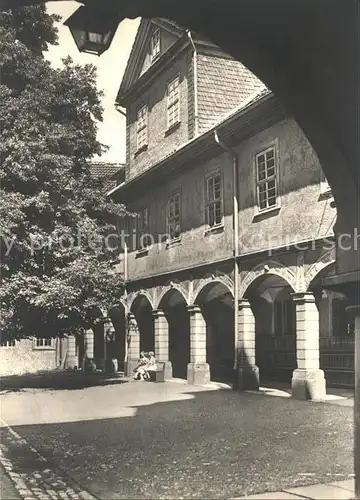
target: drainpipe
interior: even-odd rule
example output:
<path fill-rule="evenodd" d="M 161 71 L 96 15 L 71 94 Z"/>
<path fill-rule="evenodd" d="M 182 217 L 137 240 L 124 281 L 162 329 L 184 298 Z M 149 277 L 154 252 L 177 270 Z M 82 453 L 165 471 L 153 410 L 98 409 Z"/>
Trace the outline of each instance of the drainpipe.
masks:
<path fill-rule="evenodd" d="M 231 148 L 224 144 L 219 138 L 217 131 L 216 129 L 214 132 L 214 137 L 216 142 L 222 149 L 230 154 L 232 158 L 233 193 L 233 246 L 234 268 L 234 335 L 235 345 L 234 368 L 234 372 L 237 368 L 238 356 L 237 348 L 238 344 L 238 312 L 239 290 L 239 265 L 238 261 L 239 253 L 239 190 L 238 167 L 238 160 L 236 152 Z M 237 380 L 236 376 L 235 380 Z"/>
<path fill-rule="evenodd" d="M 126 372 L 126 364 L 128 360 L 128 336 L 129 332 L 128 321 L 128 315 L 127 294 L 128 269 L 128 246 L 126 240 L 126 235 L 125 233 L 123 242 L 124 248 L 124 298 L 125 308 L 124 306 L 125 320 L 124 324 L 125 330 L 125 344 L 124 365 L 124 369 Z M 118 218 L 117 224 L 118 232 L 120 235 L 120 220 Z"/>
<path fill-rule="evenodd" d="M 187 33 L 188 36 L 193 49 L 193 69 L 194 91 L 194 137 L 198 137 L 198 101 L 197 68 L 197 52 L 195 44 L 190 30 L 188 30 Z"/>

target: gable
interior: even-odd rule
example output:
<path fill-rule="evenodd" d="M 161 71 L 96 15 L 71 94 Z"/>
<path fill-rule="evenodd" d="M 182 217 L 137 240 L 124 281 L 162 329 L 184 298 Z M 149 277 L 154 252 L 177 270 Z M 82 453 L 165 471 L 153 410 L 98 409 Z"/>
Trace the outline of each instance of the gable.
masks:
<path fill-rule="evenodd" d="M 145 49 L 141 59 L 139 61 L 140 72 L 137 76 L 138 78 L 144 74 L 149 68 L 153 63 L 151 56 L 151 39 L 153 35 L 156 31 L 159 31 L 160 45 L 160 55 L 164 53 L 178 40 L 178 36 L 175 35 L 153 23 L 152 22 L 147 39 L 145 39 L 144 48 Z"/>
<path fill-rule="evenodd" d="M 142 19 L 139 26 L 135 39 L 124 74 L 119 91 L 118 96 L 122 95 L 127 92 L 132 85 L 156 62 L 151 60 L 150 45 L 151 37 L 156 30 L 159 30 L 160 38 L 160 58 L 184 33 L 185 29 L 180 28 L 178 25 L 166 20 L 157 18 L 155 19 Z"/>

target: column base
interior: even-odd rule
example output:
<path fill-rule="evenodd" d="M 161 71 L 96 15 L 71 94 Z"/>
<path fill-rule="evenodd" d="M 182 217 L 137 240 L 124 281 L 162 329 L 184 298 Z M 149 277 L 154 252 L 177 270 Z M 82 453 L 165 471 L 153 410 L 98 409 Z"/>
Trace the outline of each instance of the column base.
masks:
<path fill-rule="evenodd" d="M 68 370 L 75 370 L 79 368 L 79 361 L 77 356 L 76 355 L 74 356 L 67 356 L 64 364 L 64 368 Z"/>
<path fill-rule="evenodd" d="M 313 370 L 297 369 L 293 371 L 291 386 L 292 388 L 292 398 L 300 400 L 324 400 L 326 395 L 326 383 L 323 370 L 317 369 Z"/>
<path fill-rule="evenodd" d="M 118 371 L 118 360 L 115 358 L 109 358 L 105 360 L 104 367 L 104 372 L 107 374 L 116 374 Z"/>
<path fill-rule="evenodd" d="M 170 361 L 164 361 L 160 362 L 159 360 L 159 363 L 164 363 L 164 379 L 167 380 L 171 380 L 173 377 L 173 373 L 172 362 Z"/>
<path fill-rule="evenodd" d="M 195 385 L 207 385 L 210 381 L 210 368 L 208 363 L 189 363 L 187 369 L 187 380 L 188 384 Z"/>
<path fill-rule="evenodd" d="M 83 371 L 86 372 L 95 372 L 96 370 L 96 364 L 93 358 L 84 358 L 83 363 Z"/>
<path fill-rule="evenodd" d="M 259 368 L 255 365 L 239 366 L 234 372 L 234 384 L 233 389 L 240 391 L 250 390 L 255 391 L 259 390 L 260 383 L 259 380 Z"/>

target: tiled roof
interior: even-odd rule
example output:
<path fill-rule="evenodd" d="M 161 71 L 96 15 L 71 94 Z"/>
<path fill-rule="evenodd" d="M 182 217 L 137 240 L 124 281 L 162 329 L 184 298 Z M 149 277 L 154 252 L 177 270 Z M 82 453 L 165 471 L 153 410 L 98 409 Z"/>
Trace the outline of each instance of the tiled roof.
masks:
<path fill-rule="evenodd" d="M 118 163 L 95 162 L 90 163 L 90 168 L 92 176 L 96 178 L 102 178 L 109 179 L 119 172 L 124 169 L 124 164 Z"/>
<path fill-rule="evenodd" d="M 211 128 L 232 110 L 237 107 L 251 95 L 265 87 L 263 83 L 252 73 L 247 68 L 237 61 L 218 57 L 210 57 L 199 55 L 198 72 L 199 106 L 199 132 L 202 133 Z"/>
<path fill-rule="evenodd" d="M 104 179 L 104 193 L 109 191 L 124 180 L 125 176 L 125 165 L 120 163 L 95 162 L 91 162 L 90 166 L 90 170 L 93 177 L 97 179 Z"/>

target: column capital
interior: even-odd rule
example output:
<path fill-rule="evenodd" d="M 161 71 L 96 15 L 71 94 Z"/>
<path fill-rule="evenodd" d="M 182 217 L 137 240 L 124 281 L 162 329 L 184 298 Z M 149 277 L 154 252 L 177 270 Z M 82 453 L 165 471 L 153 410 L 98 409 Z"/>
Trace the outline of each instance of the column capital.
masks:
<path fill-rule="evenodd" d="M 315 303 L 315 298 L 313 293 L 311 292 L 296 292 L 291 294 L 292 298 L 293 297 L 294 302 L 305 303 Z"/>
<path fill-rule="evenodd" d="M 153 311 L 152 309 L 152 314 L 155 319 L 161 317 L 165 317 L 165 314 L 163 310 L 161 309 L 154 309 Z"/>
<path fill-rule="evenodd" d="M 238 309 L 252 308 L 249 300 L 244 298 L 240 298 L 242 299 L 238 299 Z"/>
<path fill-rule="evenodd" d="M 199 305 L 195 304 L 192 304 L 187 306 L 187 309 L 190 314 L 194 314 L 201 313 L 201 307 Z"/>

